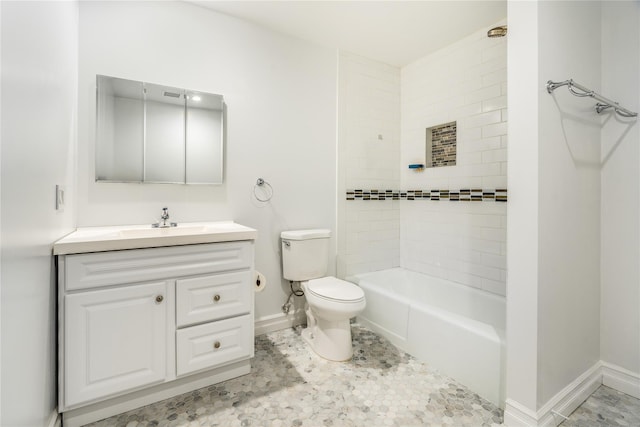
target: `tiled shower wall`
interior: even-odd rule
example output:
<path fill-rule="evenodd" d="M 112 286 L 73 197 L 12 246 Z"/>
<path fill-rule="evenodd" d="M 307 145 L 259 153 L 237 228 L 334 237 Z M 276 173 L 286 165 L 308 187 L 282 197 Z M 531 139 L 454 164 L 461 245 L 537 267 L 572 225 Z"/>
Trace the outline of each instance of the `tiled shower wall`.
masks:
<path fill-rule="evenodd" d="M 338 275 L 342 277 L 353 274 L 400 266 L 400 202 L 391 200 L 381 201 L 345 201 L 345 189 L 398 189 L 400 182 L 400 69 L 348 53 L 341 53 L 339 59 L 339 93 L 338 196 Z"/>
<path fill-rule="evenodd" d="M 506 38 L 490 39 L 486 37 L 487 28 L 401 69 L 345 53 L 340 54 L 339 83 L 338 276 L 343 276 L 399 266 L 505 295 L 506 271 L 506 198 L 507 182 Z M 426 163 L 426 128 L 457 121 L 456 165 L 409 171 L 408 165 Z M 460 198 L 448 197 L 412 197 L 413 191 L 446 190 L 436 194 L 461 194 Z M 385 197 L 381 200 L 379 194 L 388 190 L 406 192 L 407 197 Z M 462 197 L 462 194 L 484 194 L 490 197 Z"/>
<path fill-rule="evenodd" d="M 507 143 L 506 66 L 507 38 L 488 39 L 485 29 L 403 68 L 401 75 L 401 186 L 403 190 L 422 190 L 445 189 L 453 192 L 462 189 L 481 189 L 486 192 L 507 189 Z M 504 295 L 506 287 L 506 203 L 491 201 L 452 202 L 448 201 L 402 200 L 401 205 L 401 266 L 410 269 Z M 411 163 L 425 163 L 425 129 L 457 120 L 457 152 L 456 165 L 412 171 L 407 166 Z"/>

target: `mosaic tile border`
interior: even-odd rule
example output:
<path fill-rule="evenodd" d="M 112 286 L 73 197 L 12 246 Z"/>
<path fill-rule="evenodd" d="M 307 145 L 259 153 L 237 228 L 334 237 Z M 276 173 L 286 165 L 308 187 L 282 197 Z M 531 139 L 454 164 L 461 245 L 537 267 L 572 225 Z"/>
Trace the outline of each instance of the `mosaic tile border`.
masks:
<path fill-rule="evenodd" d="M 507 189 L 462 189 L 454 191 L 448 190 L 396 190 L 365 190 L 361 189 L 349 190 L 346 191 L 346 200 L 363 200 L 367 201 L 374 200 L 428 200 L 437 201 L 441 200 L 458 201 L 484 201 L 507 202 Z"/>

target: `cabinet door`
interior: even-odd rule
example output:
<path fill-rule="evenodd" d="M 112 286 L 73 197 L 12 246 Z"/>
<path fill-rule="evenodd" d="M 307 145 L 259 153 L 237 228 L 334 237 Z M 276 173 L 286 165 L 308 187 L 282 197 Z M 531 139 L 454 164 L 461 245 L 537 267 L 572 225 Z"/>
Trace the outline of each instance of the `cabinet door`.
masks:
<path fill-rule="evenodd" d="M 166 374 L 167 308 L 172 302 L 166 300 L 167 282 L 159 282 L 72 294 L 65 297 L 65 405 L 69 406 L 91 401 L 143 386 L 163 381 Z"/>

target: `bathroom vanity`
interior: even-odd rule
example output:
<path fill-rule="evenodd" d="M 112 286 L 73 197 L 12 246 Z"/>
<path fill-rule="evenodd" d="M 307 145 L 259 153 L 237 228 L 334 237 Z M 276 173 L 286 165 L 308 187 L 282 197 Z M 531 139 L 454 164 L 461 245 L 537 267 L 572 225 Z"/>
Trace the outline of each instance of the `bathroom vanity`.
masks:
<path fill-rule="evenodd" d="M 78 426 L 189 391 L 249 373 L 250 359 L 254 354 L 254 241 L 257 231 L 231 222 L 183 224 L 176 228 L 154 229 L 147 226 L 81 228 L 54 244 L 58 267 L 58 372 L 59 396 L 58 409 L 62 413 L 65 426 Z"/>

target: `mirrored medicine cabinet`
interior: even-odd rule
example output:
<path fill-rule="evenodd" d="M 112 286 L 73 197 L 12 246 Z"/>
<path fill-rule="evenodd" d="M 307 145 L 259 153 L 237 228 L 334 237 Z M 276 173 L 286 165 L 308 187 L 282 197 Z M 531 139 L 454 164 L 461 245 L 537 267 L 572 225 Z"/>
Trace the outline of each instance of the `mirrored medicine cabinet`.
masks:
<path fill-rule="evenodd" d="M 225 120 L 225 107 L 223 96 L 202 92 L 98 75 L 97 79 L 96 158 L 96 181 L 103 182 L 168 183 L 183 184 L 221 184 L 223 179 Z"/>

